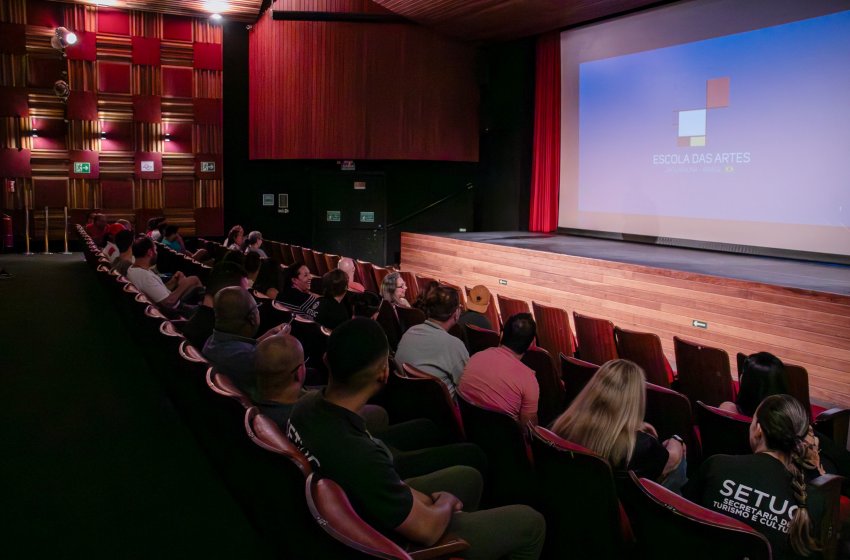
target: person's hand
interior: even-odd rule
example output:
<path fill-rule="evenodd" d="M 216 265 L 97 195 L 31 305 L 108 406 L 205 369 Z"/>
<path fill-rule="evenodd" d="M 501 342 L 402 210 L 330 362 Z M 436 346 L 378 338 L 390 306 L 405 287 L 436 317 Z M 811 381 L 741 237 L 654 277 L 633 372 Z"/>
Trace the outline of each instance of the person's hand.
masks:
<path fill-rule="evenodd" d="M 185 277 L 185 276 L 182 271 L 177 271 L 173 274 L 173 278 L 177 280 L 178 281 L 183 278 Z"/>
<path fill-rule="evenodd" d="M 657 439 L 658 435 L 656 429 L 650 424 L 646 422 L 645 421 L 639 430 L 649 434 Z"/>
<path fill-rule="evenodd" d="M 441 491 L 430 494 L 435 506 L 444 503 L 448 503 L 453 512 L 458 512 L 462 510 L 463 506 L 462 502 L 454 495 L 448 492 Z"/>
<path fill-rule="evenodd" d="M 662 474 L 665 476 L 677 468 L 686 455 L 686 447 L 684 443 L 675 438 L 671 438 L 664 441 L 663 444 L 668 452 L 668 460 Z"/>

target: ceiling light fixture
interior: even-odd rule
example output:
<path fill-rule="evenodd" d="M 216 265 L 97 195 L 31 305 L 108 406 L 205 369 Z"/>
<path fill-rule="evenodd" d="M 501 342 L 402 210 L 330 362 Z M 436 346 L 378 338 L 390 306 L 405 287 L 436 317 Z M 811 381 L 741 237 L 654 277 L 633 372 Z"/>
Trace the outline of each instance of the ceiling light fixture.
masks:
<path fill-rule="evenodd" d="M 218 22 L 222 20 L 222 18 L 221 14 L 217 13 L 214 13 L 210 15 L 210 19 L 216 22 Z"/>
<path fill-rule="evenodd" d="M 53 36 L 51 39 L 51 45 L 54 49 L 62 51 L 68 46 L 76 44 L 78 40 L 78 38 L 76 34 L 64 27 L 57 27 Z"/>

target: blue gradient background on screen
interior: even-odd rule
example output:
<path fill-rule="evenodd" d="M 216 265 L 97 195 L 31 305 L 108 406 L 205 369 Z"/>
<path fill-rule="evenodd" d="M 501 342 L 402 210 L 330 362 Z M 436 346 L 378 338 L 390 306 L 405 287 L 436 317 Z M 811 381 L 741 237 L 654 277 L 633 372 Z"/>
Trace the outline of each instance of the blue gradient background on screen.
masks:
<path fill-rule="evenodd" d="M 579 209 L 584 212 L 600 212 L 840 226 L 850 210 L 850 11 L 774 27 L 580 64 L 579 107 Z M 676 111 L 705 108 L 707 79 L 730 77 L 729 107 L 707 110 L 706 147 L 678 148 Z M 654 154 L 714 154 L 727 152 L 750 152 L 749 164 L 713 164 L 653 165 Z"/>

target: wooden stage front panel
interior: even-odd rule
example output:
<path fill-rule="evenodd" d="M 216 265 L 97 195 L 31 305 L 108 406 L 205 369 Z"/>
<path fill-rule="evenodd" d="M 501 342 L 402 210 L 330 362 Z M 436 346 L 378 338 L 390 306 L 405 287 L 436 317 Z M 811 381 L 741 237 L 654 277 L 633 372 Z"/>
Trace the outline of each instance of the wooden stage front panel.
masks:
<path fill-rule="evenodd" d="M 485 285 L 491 292 L 563 308 L 568 311 L 608 319 L 621 328 L 653 332 L 660 335 L 666 356 L 674 365 L 673 336 L 724 349 L 729 355 L 734 376 L 736 371 L 735 354 L 768 351 L 791 363 L 804 366 L 808 371 L 812 399 L 820 403 L 850 407 L 850 297 L 840 295 L 706 275 L 422 234 L 402 233 L 401 268 L 462 286 Z M 707 329 L 693 327 L 694 320 L 707 322 Z"/>

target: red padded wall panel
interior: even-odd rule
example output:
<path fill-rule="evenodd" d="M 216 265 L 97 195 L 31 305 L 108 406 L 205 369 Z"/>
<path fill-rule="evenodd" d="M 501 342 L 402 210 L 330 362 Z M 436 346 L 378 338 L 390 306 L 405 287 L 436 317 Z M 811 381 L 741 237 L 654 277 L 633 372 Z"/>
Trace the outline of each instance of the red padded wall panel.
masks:
<path fill-rule="evenodd" d="M 0 148 L 0 177 L 10 178 L 25 177 L 31 177 L 31 154 L 30 150 L 9 148 L 8 149 Z"/>
<path fill-rule="evenodd" d="M 167 40 L 191 42 L 193 37 L 192 28 L 192 22 L 190 18 L 167 14 L 163 16 L 163 39 Z"/>
<path fill-rule="evenodd" d="M 169 208 L 194 208 L 194 180 L 190 178 L 188 179 L 166 179 L 164 183 L 165 195 L 165 205 Z"/>
<path fill-rule="evenodd" d="M 42 211 L 44 206 L 55 207 L 62 207 L 67 204 L 68 190 L 68 179 L 54 179 L 38 178 L 33 180 L 34 202 L 34 211 Z"/>
<path fill-rule="evenodd" d="M 222 120 L 222 109 L 221 100 L 217 99 L 193 99 L 194 111 L 194 121 L 199 124 L 221 125 Z"/>
<path fill-rule="evenodd" d="M 125 11 L 99 8 L 97 12 L 97 27 L 98 33 L 122 35 L 129 36 L 129 13 Z"/>
<path fill-rule="evenodd" d="M 138 37 L 134 36 L 131 40 L 132 46 L 132 64 L 159 66 L 161 58 L 160 53 L 160 39 L 156 38 Z"/>
<path fill-rule="evenodd" d="M 182 67 L 168 67 L 166 66 L 162 68 L 162 95 L 168 97 L 193 97 L 193 72 L 192 68 Z"/>
<path fill-rule="evenodd" d="M 143 179 L 162 179 L 162 154 L 157 152 L 135 152 L 135 167 L 134 172 L 137 177 Z M 152 170 L 146 167 L 152 165 Z"/>
<path fill-rule="evenodd" d="M 101 131 L 107 134 L 101 137 L 101 151 L 125 151 L 129 152 L 134 151 L 133 132 L 133 123 L 128 121 L 101 121 Z"/>
<path fill-rule="evenodd" d="M 25 88 L 5 87 L 0 87 L 0 117 L 25 117 L 29 115 L 28 98 L 27 90 Z"/>
<path fill-rule="evenodd" d="M 67 62 L 58 56 L 38 56 L 30 54 L 27 58 L 28 62 L 27 71 L 27 82 L 30 87 L 53 89 L 54 82 L 62 77 L 62 72 L 66 70 Z"/>
<path fill-rule="evenodd" d="M 79 60 L 92 61 L 96 60 L 97 49 L 96 48 L 96 34 L 92 32 L 79 31 L 74 31 L 79 39 L 74 45 L 70 45 L 64 49 L 69 60 Z"/>
<path fill-rule="evenodd" d="M 94 92 L 84 91 L 72 91 L 67 102 L 67 118 L 70 120 L 97 120 L 98 113 L 97 110 L 97 96 Z"/>
<path fill-rule="evenodd" d="M 193 47 L 194 51 L 193 64 L 195 69 L 219 70 L 223 70 L 222 55 L 222 45 L 220 44 L 195 42 Z"/>
<path fill-rule="evenodd" d="M 133 207 L 133 185 L 132 180 L 128 179 L 118 180 L 104 180 L 100 180 L 101 190 L 102 207 L 105 209 L 116 208 L 129 208 Z"/>
<path fill-rule="evenodd" d="M 26 54 L 26 44 L 25 25 L 21 24 L 7 23 L 0 23 L 0 53 L 15 54 Z"/>
<path fill-rule="evenodd" d="M 66 144 L 67 126 L 63 119 L 59 118 L 54 119 L 32 118 L 31 120 L 33 132 L 33 150 L 63 150 L 67 148 Z"/>
<path fill-rule="evenodd" d="M 170 153 L 192 153 L 192 123 L 184 122 L 171 122 L 163 124 L 163 133 L 165 136 L 164 151 Z"/>
<path fill-rule="evenodd" d="M 157 123 L 161 122 L 162 115 L 161 112 L 161 100 L 160 96 L 144 96 L 138 95 L 133 97 L 133 118 L 135 122 Z"/>
<path fill-rule="evenodd" d="M 98 73 L 98 87 L 99 91 L 110 93 L 130 93 L 130 65 L 126 63 L 121 63 L 97 61 Z"/>
<path fill-rule="evenodd" d="M 42 0 L 28 0 L 26 3 L 27 19 L 27 24 L 55 28 L 64 24 L 63 5 L 59 3 Z"/>

